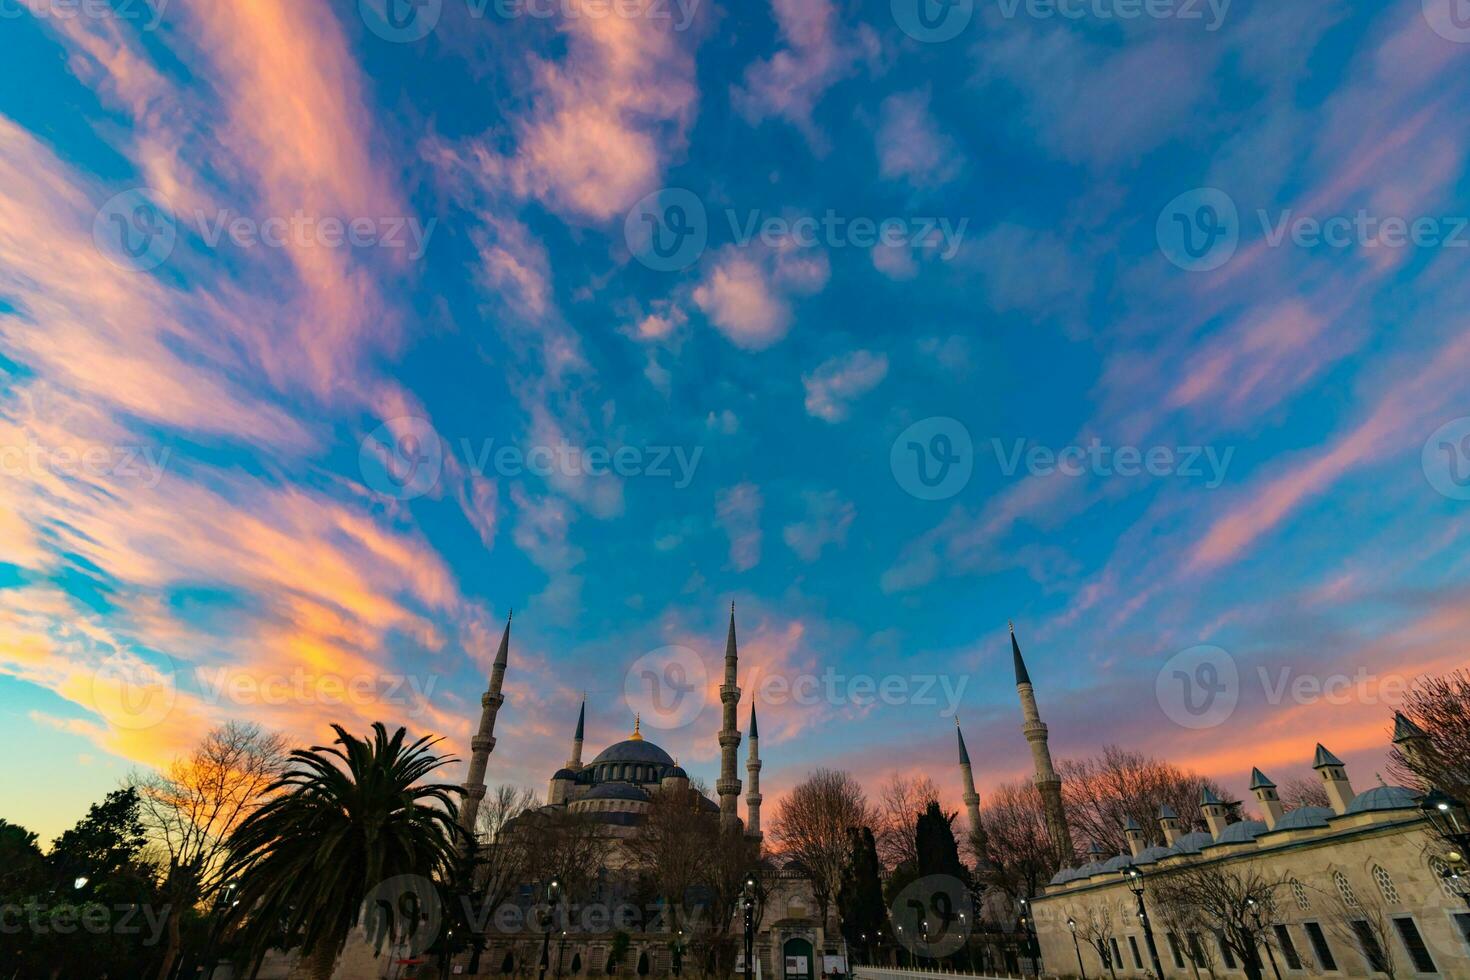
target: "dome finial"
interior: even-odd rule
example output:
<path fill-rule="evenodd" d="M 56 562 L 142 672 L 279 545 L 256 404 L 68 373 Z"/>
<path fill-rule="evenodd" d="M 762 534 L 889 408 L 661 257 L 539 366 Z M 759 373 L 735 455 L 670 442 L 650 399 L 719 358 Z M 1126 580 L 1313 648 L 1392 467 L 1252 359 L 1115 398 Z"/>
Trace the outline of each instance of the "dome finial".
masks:
<path fill-rule="evenodd" d="M 640 729 L 641 723 L 641 716 L 635 712 L 635 728 L 629 740 L 632 741 L 642 741 L 643 739 Z"/>

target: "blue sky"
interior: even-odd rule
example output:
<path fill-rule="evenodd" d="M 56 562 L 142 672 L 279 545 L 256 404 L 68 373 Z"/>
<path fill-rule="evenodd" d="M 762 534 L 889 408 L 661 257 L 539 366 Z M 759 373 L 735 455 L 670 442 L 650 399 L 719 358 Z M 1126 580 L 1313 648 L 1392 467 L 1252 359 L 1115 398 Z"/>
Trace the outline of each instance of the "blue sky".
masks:
<path fill-rule="evenodd" d="M 950 716 L 957 708 L 985 787 L 1025 774 L 1005 628 L 1014 619 L 1061 757 L 1114 741 L 1167 755 L 1241 788 L 1252 764 L 1280 779 L 1303 773 L 1320 738 L 1369 785 L 1384 756 L 1388 715 L 1403 681 L 1464 664 L 1470 447 L 1467 309 L 1466 41 L 1446 3 L 1160 4 L 1141 17 L 1129 3 L 661 3 L 206 3 L 117 0 L 104 9 L 15 0 L 3 5 L 7 85 L 0 87 L 0 487 L 0 736 L 26 749 L 0 763 L 7 816 L 52 834 L 136 765 L 161 764 L 219 720 L 248 716 L 305 741 L 380 718 L 439 733 L 464 752 L 505 614 L 515 608 L 511 667 L 490 778 L 537 786 L 564 760 L 579 698 L 588 692 L 590 750 L 627 734 L 647 660 L 716 682 L 729 602 L 737 603 L 746 694 L 759 688 L 768 800 L 820 763 L 854 769 L 875 789 L 886 772 L 920 766 L 957 798 Z M 712 782 L 717 707 L 646 723 L 646 732 Z M 830 675 L 814 704 L 793 704 L 768 685 Z M 868 704 L 857 676 L 903 693 Z M 1204 721 L 1195 695 L 1223 684 Z"/>

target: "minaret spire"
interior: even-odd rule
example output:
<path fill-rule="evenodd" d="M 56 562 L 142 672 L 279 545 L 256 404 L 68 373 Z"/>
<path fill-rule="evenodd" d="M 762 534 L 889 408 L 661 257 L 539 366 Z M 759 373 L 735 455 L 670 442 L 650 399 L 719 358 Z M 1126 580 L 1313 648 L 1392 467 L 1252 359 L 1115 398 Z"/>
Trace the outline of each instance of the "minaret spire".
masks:
<path fill-rule="evenodd" d="M 1024 719 L 1023 732 L 1031 747 L 1035 771 L 1034 780 L 1042 799 L 1046 824 L 1061 867 L 1070 867 L 1076 859 L 1062 803 L 1061 778 L 1054 769 L 1048 746 L 1048 728 L 1040 719 L 1033 687 L 1020 650 L 1012 623 L 1010 631 L 1018 694 Z"/>
<path fill-rule="evenodd" d="M 746 766 L 749 786 L 746 797 L 747 811 L 746 835 L 758 839 L 762 837 L 760 818 L 760 809 L 763 798 L 759 789 L 759 776 L 761 765 L 758 748 L 759 737 L 755 704 L 753 699 L 750 713 L 748 759 Z"/>
<path fill-rule="evenodd" d="M 512 612 L 508 613 L 500 644 L 493 664 L 488 689 L 481 697 L 482 713 L 477 733 L 471 740 L 471 760 L 464 788 L 465 796 L 460 812 L 460 826 L 473 838 L 479 806 L 486 792 L 485 774 L 489 758 L 496 741 L 493 733 L 498 711 L 503 703 L 502 685 L 508 662 L 508 651 Z"/>
<path fill-rule="evenodd" d="M 575 771 L 582 769 L 582 753 L 584 741 L 585 727 L 586 697 L 584 693 L 572 743 L 572 753 L 565 768 Z"/>
<path fill-rule="evenodd" d="M 741 739 L 736 718 L 740 689 L 737 684 L 738 657 L 735 622 L 735 606 L 732 600 L 724 665 L 724 676 L 720 691 L 722 706 L 722 726 L 718 738 L 721 749 L 721 769 L 716 788 L 720 803 L 722 828 L 730 828 L 739 825 L 738 802 L 741 786 L 737 773 L 737 750 Z"/>
<path fill-rule="evenodd" d="M 962 779 L 963 794 L 962 799 L 966 808 L 972 842 L 976 851 L 977 860 L 984 861 L 984 831 L 979 808 L 980 799 L 975 787 L 970 759 L 957 716 L 955 720 L 958 748 L 959 763 Z"/>

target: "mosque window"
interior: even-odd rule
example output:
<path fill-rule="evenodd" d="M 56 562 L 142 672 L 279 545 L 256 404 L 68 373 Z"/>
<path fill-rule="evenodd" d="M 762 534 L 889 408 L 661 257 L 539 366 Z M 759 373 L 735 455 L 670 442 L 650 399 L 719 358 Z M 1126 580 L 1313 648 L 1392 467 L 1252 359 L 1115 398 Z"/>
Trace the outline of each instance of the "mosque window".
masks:
<path fill-rule="evenodd" d="M 1302 882 L 1294 878 L 1291 882 L 1294 897 L 1299 910 L 1306 912 L 1311 911 L 1311 904 L 1305 887 Z"/>
<path fill-rule="evenodd" d="M 1360 902 L 1344 874 L 1340 870 L 1333 873 L 1334 884 L 1342 900 L 1349 908 L 1360 908 Z"/>
<path fill-rule="evenodd" d="M 1391 905 L 1400 905 L 1400 898 L 1390 874 L 1379 865 L 1374 865 L 1372 872 L 1375 881 L 1386 902 Z"/>
<path fill-rule="evenodd" d="M 1459 901 L 1461 897 L 1455 889 L 1455 882 L 1451 875 L 1451 868 L 1441 857 L 1431 857 L 1428 862 L 1430 870 L 1447 898 Z"/>

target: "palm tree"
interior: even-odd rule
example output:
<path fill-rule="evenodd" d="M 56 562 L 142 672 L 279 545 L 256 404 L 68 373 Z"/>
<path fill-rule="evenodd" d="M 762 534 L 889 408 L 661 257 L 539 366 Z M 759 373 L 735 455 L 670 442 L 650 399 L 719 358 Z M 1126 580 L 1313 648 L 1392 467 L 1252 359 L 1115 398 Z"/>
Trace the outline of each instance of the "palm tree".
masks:
<path fill-rule="evenodd" d="M 439 739 L 424 737 L 406 745 L 403 727 L 390 737 L 382 723 L 374 723 L 371 740 L 356 738 L 337 725 L 335 746 L 291 751 L 291 770 L 269 789 L 270 800 L 240 824 L 230 837 L 225 876 L 239 884 L 232 915 L 244 923 L 243 936 L 256 962 L 283 935 L 300 939 L 303 969 L 316 980 L 327 980 L 365 901 L 385 884 L 403 876 L 428 888 L 448 870 L 460 846 L 456 799 L 461 787 L 420 781 L 452 760 L 428 751 Z"/>

